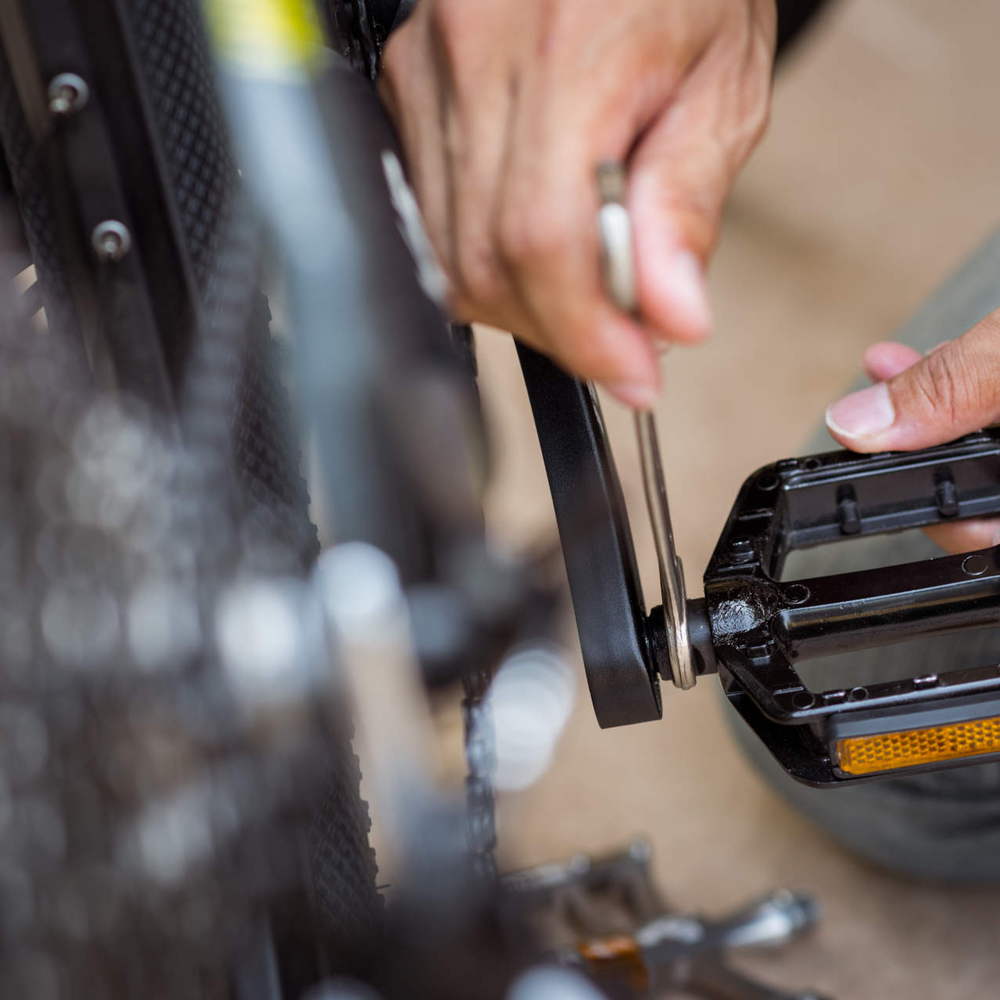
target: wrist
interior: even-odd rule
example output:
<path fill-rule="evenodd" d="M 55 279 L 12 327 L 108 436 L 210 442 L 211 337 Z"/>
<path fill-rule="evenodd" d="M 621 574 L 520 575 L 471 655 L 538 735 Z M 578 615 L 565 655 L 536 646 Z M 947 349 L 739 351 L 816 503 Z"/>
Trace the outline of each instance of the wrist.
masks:
<path fill-rule="evenodd" d="M 402 24 L 416 6 L 416 0 L 368 0 L 368 4 L 341 0 L 322 0 L 321 6 L 326 28 L 332 47 L 348 60 L 355 69 L 372 79 L 376 77 L 380 69 L 382 48 L 390 33 Z"/>

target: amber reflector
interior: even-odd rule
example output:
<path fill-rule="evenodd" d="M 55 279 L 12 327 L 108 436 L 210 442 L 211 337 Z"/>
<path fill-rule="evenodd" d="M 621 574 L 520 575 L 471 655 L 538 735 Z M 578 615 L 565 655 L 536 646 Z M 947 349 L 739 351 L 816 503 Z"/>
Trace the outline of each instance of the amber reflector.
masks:
<path fill-rule="evenodd" d="M 945 725 L 841 739 L 836 744 L 839 766 L 844 773 L 860 775 L 993 753 L 1000 753 L 1000 716 Z"/>

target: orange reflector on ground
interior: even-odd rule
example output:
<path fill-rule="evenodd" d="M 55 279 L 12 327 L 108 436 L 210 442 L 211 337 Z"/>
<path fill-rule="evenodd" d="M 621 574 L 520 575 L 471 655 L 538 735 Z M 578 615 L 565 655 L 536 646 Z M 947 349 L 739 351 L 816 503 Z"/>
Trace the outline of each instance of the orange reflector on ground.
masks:
<path fill-rule="evenodd" d="M 840 769 L 848 774 L 860 775 L 939 762 L 992 753 L 1000 753 L 1000 717 L 991 717 L 938 726 L 840 739 L 835 743 Z"/>

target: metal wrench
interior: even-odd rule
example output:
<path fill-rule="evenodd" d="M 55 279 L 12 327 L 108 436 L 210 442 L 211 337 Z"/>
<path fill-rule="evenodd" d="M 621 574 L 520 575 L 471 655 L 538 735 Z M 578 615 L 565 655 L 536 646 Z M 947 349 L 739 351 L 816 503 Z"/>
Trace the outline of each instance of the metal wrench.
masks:
<path fill-rule="evenodd" d="M 647 508 L 652 527 L 658 564 L 672 680 L 677 687 L 687 689 L 693 687 L 698 677 L 691 646 L 683 568 L 675 546 L 654 414 L 650 411 L 635 410 L 634 423 L 640 457 Z M 638 315 L 638 297 L 631 220 L 625 202 L 626 172 L 622 163 L 615 161 L 604 161 L 597 166 L 597 179 L 601 205 L 598 214 L 598 227 L 605 285 L 612 300 L 621 310 L 634 316 Z"/>

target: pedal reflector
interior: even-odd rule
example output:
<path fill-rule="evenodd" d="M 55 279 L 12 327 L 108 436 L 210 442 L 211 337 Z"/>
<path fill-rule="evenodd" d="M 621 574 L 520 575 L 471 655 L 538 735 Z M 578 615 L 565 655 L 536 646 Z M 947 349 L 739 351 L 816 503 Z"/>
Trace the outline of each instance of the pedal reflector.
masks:
<path fill-rule="evenodd" d="M 1000 752 L 1000 715 L 937 726 L 920 728 L 838 739 L 835 745 L 840 770 L 851 775 L 862 775 Z"/>

